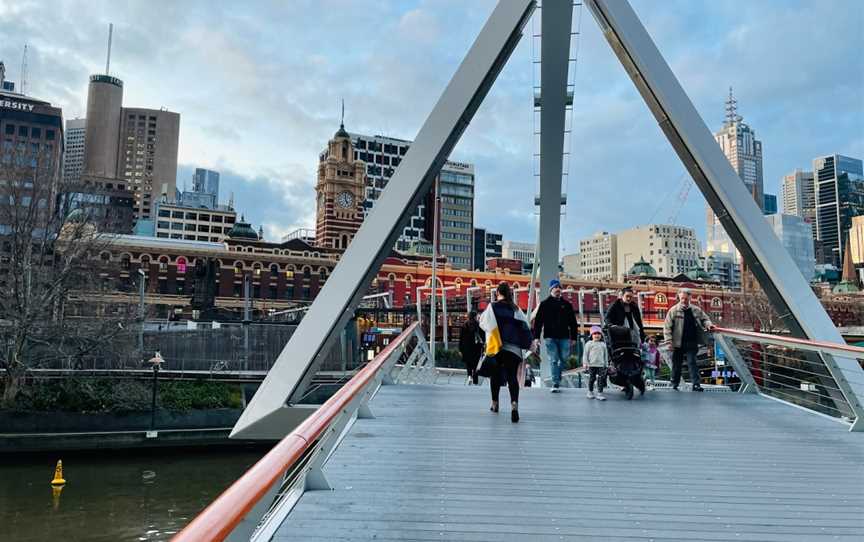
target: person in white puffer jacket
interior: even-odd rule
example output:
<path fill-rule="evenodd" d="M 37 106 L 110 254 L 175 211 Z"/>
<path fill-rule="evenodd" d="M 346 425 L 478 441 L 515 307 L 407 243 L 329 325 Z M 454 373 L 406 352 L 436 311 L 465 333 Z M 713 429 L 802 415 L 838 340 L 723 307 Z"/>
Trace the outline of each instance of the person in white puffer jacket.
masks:
<path fill-rule="evenodd" d="M 602 392 L 605 386 L 606 374 L 606 369 L 609 363 L 609 356 L 606 344 L 603 340 L 602 331 L 599 326 L 592 326 L 591 331 L 592 340 L 585 344 L 582 363 L 583 367 L 587 367 L 589 372 L 589 390 L 586 397 L 590 399 L 597 399 L 602 401 L 606 399 Z M 598 393 L 594 395 L 594 388 L 596 382 Z"/>

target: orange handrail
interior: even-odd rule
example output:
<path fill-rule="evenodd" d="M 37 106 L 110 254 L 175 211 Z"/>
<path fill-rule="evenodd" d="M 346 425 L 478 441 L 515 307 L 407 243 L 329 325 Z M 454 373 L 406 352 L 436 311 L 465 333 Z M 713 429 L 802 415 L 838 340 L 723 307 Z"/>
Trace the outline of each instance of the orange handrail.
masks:
<path fill-rule="evenodd" d="M 726 328 L 714 327 L 712 331 L 760 341 L 777 341 L 797 345 L 821 349 L 831 349 L 850 353 L 854 355 L 858 358 L 864 358 L 864 348 L 844 344 L 810 340 L 791 337 L 773 335 L 757 332 Z"/>
<path fill-rule="evenodd" d="M 327 429 L 338 415 L 375 377 L 391 354 L 411 335 L 418 324 L 415 322 L 385 348 L 369 363 L 349 380 L 346 384 L 255 464 L 172 538 L 172 542 L 214 542 L 224 540 L 239 524 L 271 487 L 318 439 Z"/>

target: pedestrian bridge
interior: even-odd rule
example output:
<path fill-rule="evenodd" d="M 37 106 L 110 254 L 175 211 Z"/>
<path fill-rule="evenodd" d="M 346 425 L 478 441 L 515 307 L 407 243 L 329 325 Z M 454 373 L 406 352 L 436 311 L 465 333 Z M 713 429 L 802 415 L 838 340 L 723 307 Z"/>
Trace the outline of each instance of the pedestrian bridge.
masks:
<path fill-rule="evenodd" d="M 489 412 L 489 387 L 466 387 L 459 378 L 444 384 L 427 356 L 426 344 L 415 324 L 392 343 L 175 537 L 176 541 L 229 540 L 538 540 L 749 540 L 772 541 L 860 540 L 864 527 L 864 441 L 860 432 L 847 431 L 855 410 L 830 388 L 830 373 L 808 362 L 807 348 L 837 349 L 864 358 L 864 349 L 795 344 L 798 340 L 721 330 L 718 335 L 743 378 L 738 392 L 691 393 L 659 388 L 631 401 L 612 389 L 606 402 L 586 400 L 583 389 L 565 389 L 559 395 L 542 388 L 522 389 L 519 424 L 510 423 L 505 390 L 499 415 Z"/>

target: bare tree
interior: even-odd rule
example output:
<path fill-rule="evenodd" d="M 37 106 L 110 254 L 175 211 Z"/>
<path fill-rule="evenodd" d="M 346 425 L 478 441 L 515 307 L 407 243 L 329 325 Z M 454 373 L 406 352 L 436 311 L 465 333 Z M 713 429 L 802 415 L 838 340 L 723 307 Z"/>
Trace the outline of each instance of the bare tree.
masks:
<path fill-rule="evenodd" d="M 59 181 L 59 169 L 52 154 L 33 147 L 29 149 L 22 144 L 14 148 L 4 147 L 0 152 L 0 361 L 5 370 L 2 404 L 6 408 L 14 402 L 28 368 L 37 367 L 48 360 L 69 359 L 102 349 L 124 330 L 122 322 L 131 316 L 131 311 L 121 309 L 117 318 L 80 319 L 68 317 L 67 312 L 73 292 L 77 297 L 96 290 L 104 279 L 100 274 L 98 254 L 111 245 L 111 235 L 100 234 L 85 209 L 76 208 L 72 197 L 62 192 Z"/>

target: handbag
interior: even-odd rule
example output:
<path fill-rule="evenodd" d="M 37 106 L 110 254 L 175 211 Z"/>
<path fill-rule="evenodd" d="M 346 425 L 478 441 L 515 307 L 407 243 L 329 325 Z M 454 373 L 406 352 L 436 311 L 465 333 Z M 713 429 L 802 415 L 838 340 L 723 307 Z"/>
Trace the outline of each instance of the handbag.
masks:
<path fill-rule="evenodd" d="M 490 357 L 485 354 L 483 354 L 478 362 L 476 370 L 476 374 L 488 378 L 490 378 L 499 370 L 498 363 L 495 357 Z"/>

